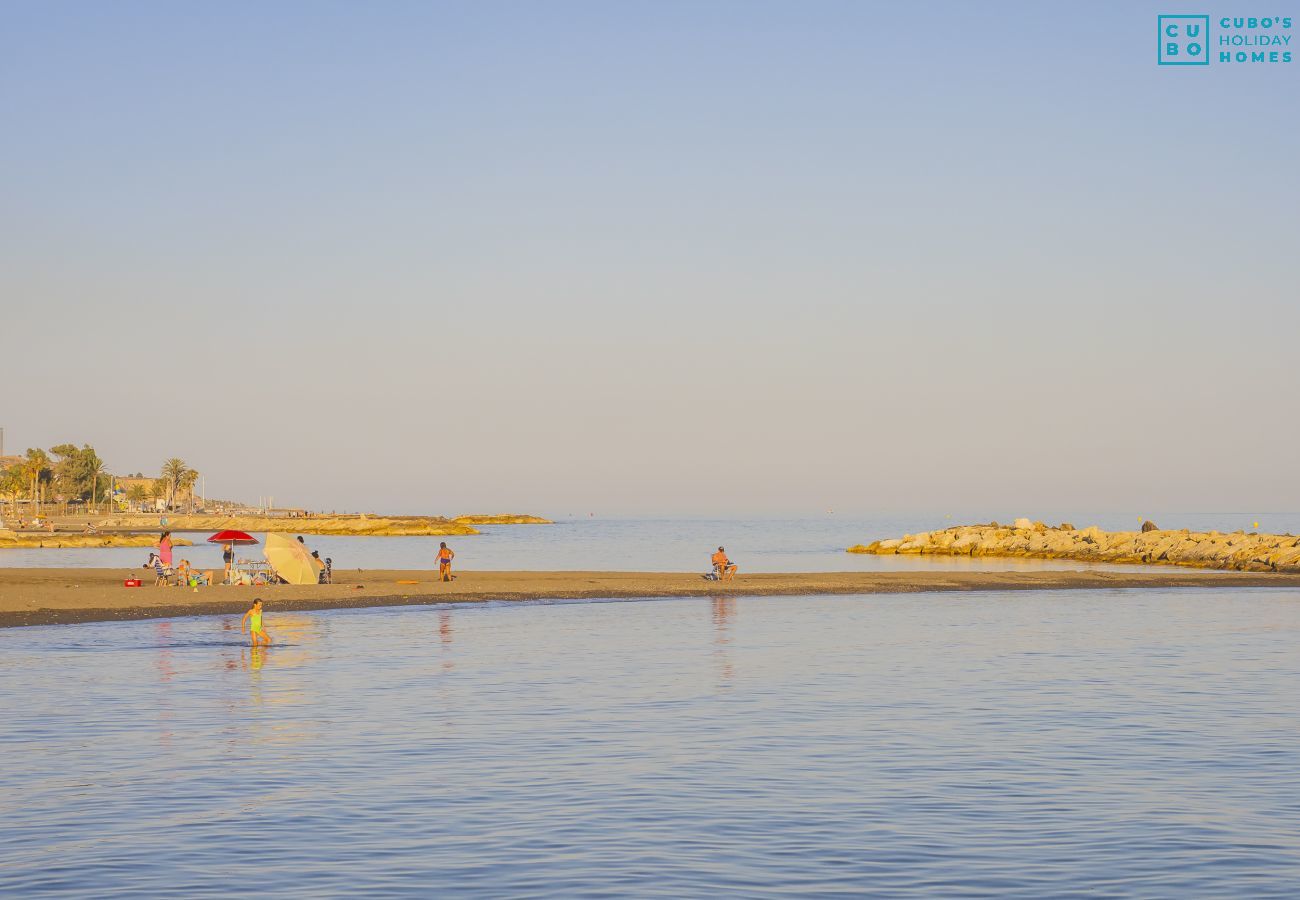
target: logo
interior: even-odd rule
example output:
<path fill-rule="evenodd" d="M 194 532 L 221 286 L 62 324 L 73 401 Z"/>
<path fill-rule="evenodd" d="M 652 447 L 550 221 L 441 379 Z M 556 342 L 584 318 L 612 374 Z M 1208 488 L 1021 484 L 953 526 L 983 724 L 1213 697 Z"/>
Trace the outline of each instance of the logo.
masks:
<path fill-rule="evenodd" d="M 1164 66 L 1209 66 L 1212 60 L 1220 64 L 1268 64 L 1291 63 L 1293 58 L 1292 48 L 1292 17 L 1246 16 L 1177 15 L 1163 14 L 1157 16 L 1158 64 Z M 1211 19 L 1218 32 L 1211 36 Z"/>
<path fill-rule="evenodd" d="M 1209 65 L 1208 41 L 1209 37 L 1209 15 L 1158 15 L 1158 65 Z"/>

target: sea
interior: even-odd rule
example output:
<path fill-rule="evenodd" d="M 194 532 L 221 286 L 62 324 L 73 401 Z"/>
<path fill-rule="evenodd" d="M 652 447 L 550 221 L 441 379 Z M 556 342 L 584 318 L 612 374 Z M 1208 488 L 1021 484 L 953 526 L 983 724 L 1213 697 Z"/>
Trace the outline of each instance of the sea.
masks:
<path fill-rule="evenodd" d="M 710 570 L 710 555 L 721 545 L 744 572 L 802 572 L 819 571 L 1071 569 L 1091 568 L 1091 564 L 1057 561 L 897 556 L 878 557 L 844 552 L 852 545 L 983 520 L 942 514 L 852 516 L 825 514 L 820 516 L 699 518 L 565 517 L 550 525 L 478 526 L 482 534 L 446 537 L 365 537 L 304 535 L 305 542 L 340 569 L 432 569 L 439 542 L 445 540 L 455 549 L 458 568 L 483 570 L 689 572 Z M 147 560 L 148 548 L 36 549 L 0 550 L 0 567 L 105 567 L 138 568 Z M 1163 528 L 1300 533 L 1300 513 L 1164 513 L 1154 519 Z M 176 555 L 201 568 L 221 568 L 221 546 L 205 543 L 208 533 L 185 533 L 195 546 L 177 548 Z M 1095 524 L 1107 530 L 1137 530 L 1145 517 L 1125 514 L 1101 514 L 1071 520 L 1080 528 Z M 241 547 L 239 556 L 261 560 L 260 547 Z M 294 520 L 285 520 L 286 531 L 293 533 Z M 1010 523 L 1016 516 L 1008 515 L 999 521 Z"/>
<path fill-rule="evenodd" d="M 231 615 L 0 630 L 0 895 L 90 897 L 775 897 L 1295 897 L 1300 873 L 1300 591 L 1215 589 L 681 599 L 380 608 L 266 615 L 273 646 L 250 650 Z"/>
<path fill-rule="evenodd" d="M 1300 589 L 1222 588 L 513 602 L 266 613 L 273 646 L 251 650 L 234 615 L 0 629 L 0 897 L 205 897 L 247 893 L 270 897 L 1296 897 L 1300 876 Z M 718 543 L 752 572 L 948 565 L 941 560 L 847 555 L 845 545 L 943 524 L 899 519 L 849 521 L 826 519 L 614 520 L 484 528 L 484 535 L 449 539 L 466 565 L 486 569 L 703 570 Z M 438 538 L 306 538 L 357 567 L 427 568 Z M 139 564 L 142 551 L 36 551 L 76 564 Z M 965 561 L 965 565 L 1049 566 L 1060 561 Z M 1275 518 L 1266 530 L 1296 531 L 1300 517 Z"/>

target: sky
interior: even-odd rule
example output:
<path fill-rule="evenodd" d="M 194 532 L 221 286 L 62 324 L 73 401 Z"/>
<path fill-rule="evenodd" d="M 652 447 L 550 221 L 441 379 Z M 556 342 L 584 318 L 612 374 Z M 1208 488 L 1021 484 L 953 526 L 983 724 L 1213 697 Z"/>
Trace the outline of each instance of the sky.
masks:
<path fill-rule="evenodd" d="M 174 455 L 202 471 L 209 495 L 334 510 L 714 515 L 1014 509 L 1046 518 L 1086 509 L 1297 510 L 1300 217 L 1300 63 L 1186 68 L 1155 65 L 1159 3 L 581 2 L 0 3 L 0 420 L 7 454 L 68 441 L 93 444 L 115 472 L 153 471 Z M 1258 9 L 1225 5 L 1173 10 L 1242 16 Z M 1300 20 L 1300 2 L 1268 9 Z"/>

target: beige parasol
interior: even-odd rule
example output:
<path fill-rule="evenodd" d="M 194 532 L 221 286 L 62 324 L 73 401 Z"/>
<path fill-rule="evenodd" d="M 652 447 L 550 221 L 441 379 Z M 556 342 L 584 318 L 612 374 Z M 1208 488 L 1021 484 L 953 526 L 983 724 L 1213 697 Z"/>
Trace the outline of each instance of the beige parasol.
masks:
<path fill-rule="evenodd" d="M 278 576 L 288 583 L 298 585 L 317 584 L 319 568 L 303 544 L 287 534 L 277 533 L 267 533 L 265 541 L 264 555 L 267 561 Z"/>

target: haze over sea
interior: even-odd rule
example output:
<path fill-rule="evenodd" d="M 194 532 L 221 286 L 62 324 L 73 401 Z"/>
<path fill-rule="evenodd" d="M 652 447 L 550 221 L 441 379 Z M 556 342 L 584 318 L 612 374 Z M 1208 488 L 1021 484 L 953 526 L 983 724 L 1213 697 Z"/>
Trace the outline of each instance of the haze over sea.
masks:
<path fill-rule="evenodd" d="M 7 761 L 0 803 L 0 894 L 202 897 L 250 889 L 261 896 L 665 896 L 868 893 L 878 896 L 1294 896 L 1300 868 L 1300 606 L 1293 590 L 1163 591 L 719 599 L 367 609 L 267 616 L 277 645 L 251 653 L 231 616 L 15 629 L 0 631 L 0 750 Z"/>

